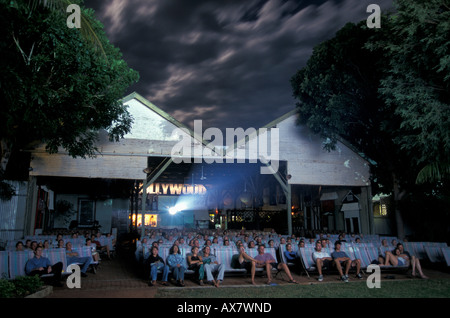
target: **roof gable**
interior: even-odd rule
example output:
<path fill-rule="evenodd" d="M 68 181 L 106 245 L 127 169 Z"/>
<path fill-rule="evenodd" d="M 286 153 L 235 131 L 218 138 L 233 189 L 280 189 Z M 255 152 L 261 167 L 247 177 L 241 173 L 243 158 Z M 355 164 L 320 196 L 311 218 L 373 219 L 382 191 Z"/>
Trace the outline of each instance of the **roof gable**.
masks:
<path fill-rule="evenodd" d="M 160 140 L 164 141 L 177 140 L 180 138 L 175 134 L 173 134 L 174 130 L 178 128 L 188 132 L 194 138 L 201 142 L 202 142 L 201 136 L 195 136 L 193 131 L 166 112 L 156 106 L 138 93 L 134 92 L 121 100 L 123 104 L 128 106 L 128 110 L 133 118 L 133 124 L 130 132 L 123 137 L 126 139 Z"/>

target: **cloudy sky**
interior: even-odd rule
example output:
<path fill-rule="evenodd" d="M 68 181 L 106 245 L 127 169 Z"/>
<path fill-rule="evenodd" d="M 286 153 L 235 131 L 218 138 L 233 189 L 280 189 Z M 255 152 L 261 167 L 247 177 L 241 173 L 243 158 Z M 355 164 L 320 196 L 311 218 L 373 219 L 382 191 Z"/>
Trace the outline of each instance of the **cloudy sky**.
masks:
<path fill-rule="evenodd" d="M 305 65 L 312 52 L 313 47 L 331 37 L 348 22 L 358 22 L 366 19 L 370 14 L 365 11 L 370 3 L 378 4 L 383 11 L 392 7 L 392 0 L 319 0 L 315 1 L 289 0 L 85 0 L 85 5 L 94 9 L 99 20 L 104 24 L 106 33 L 111 42 L 120 49 L 129 66 L 140 73 L 140 81 L 129 89 L 128 93 L 135 91 L 191 128 L 195 119 L 203 119 L 203 127 L 234 128 L 260 127 L 293 109 L 295 105 L 289 79 Z"/>

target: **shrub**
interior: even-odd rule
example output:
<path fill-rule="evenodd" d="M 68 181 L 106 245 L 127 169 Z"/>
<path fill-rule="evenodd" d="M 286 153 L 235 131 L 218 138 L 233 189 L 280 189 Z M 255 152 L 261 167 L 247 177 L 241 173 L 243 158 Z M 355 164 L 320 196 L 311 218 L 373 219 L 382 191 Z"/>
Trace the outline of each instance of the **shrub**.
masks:
<path fill-rule="evenodd" d="M 22 276 L 15 279 L 11 281 L 4 279 L 0 279 L 0 298 L 21 298 L 34 293 L 42 287 L 43 283 L 38 276 Z"/>
<path fill-rule="evenodd" d="M 0 298 L 10 298 L 15 297 L 15 285 L 11 282 L 5 279 L 0 279 Z"/>
<path fill-rule="evenodd" d="M 39 277 L 40 276 L 34 275 L 36 276 L 24 276 L 18 277 L 12 281 L 15 287 L 17 296 L 20 297 L 24 297 L 30 294 L 34 293 L 39 290 L 39 289 L 43 284 L 43 283 Z"/>

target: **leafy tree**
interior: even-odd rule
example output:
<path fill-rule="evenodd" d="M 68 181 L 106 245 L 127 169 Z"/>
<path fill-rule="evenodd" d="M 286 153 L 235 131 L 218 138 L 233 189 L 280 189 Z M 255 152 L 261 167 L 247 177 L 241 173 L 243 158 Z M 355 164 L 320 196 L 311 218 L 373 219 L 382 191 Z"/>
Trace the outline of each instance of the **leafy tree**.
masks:
<path fill-rule="evenodd" d="M 95 19 L 93 11 L 82 7 L 82 1 L 69 1 L 81 6 L 83 23 L 80 29 L 67 27 L 68 13 L 60 9 L 66 0 L 44 2 L 49 5 L 35 5 L 36 2 L 0 0 L 0 26 L 2 30 L 0 44 L 1 65 L 0 82 L 0 119 L 1 165 L 0 178 L 13 178 L 17 176 L 13 171 L 10 158 L 20 158 L 21 150 L 29 148 L 38 143 L 46 143 L 46 150 L 50 153 L 55 153 L 62 148 L 74 157 L 94 156 L 96 152 L 95 145 L 98 130 L 105 129 L 109 133 L 111 140 L 118 140 L 129 131 L 133 119 L 120 101 L 129 86 L 138 80 L 138 73 L 128 67 L 119 50 L 112 45 L 107 38 L 99 21 Z M 89 28 L 89 32 L 83 31 L 83 27 Z M 58 8 L 54 3 L 61 3 Z"/>
<path fill-rule="evenodd" d="M 437 165 L 442 172 L 448 161 L 449 142 L 448 99 L 448 54 L 445 48 L 449 45 L 448 7 L 443 6 L 443 1 L 400 1 L 396 2 L 396 12 L 383 15 L 380 29 L 368 29 L 364 20 L 357 25 L 349 23 L 331 39 L 317 46 L 306 66 L 295 74 L 291 80 L 294 95 L 298 100 L 299 121 L 326 139 L 325 149 L 333 150 L 337 140 L 343 139 L 357 149 L 371 163 L 372 183 L 375 192 L 393 193 L 398 237 L 404 237 L 403 221 L 399 202 L 416 189 L 416 177 L 425 166 Z M 432 26 L 420 25 L 429 18 Z M 436 50 L 440 57 L 433 55 Z M 421 18 L 416 17 L 419 10 Z"/>
<path fill-rule="evenodd" d="M 401 123 L 396 132 L 395 143 L 405 151 L 412 162 L 421 168 L 417 178 L 417 182 L 436 181 L 450 174 L 450 71 L 450 3 L 445 0 L 416 1 L 402 0 L 397 0 L 395 4 L 398 14 L 392 15 L 388 21 L 388 28 L 393 35 L 368 44 L 369 48 L 377 50 L 384 48 L 384 58 L 387 62 L 385 70 L 385 75 L 381 81 L 379 89 L 381 97 L 390 108 L 400 117 Z"/>

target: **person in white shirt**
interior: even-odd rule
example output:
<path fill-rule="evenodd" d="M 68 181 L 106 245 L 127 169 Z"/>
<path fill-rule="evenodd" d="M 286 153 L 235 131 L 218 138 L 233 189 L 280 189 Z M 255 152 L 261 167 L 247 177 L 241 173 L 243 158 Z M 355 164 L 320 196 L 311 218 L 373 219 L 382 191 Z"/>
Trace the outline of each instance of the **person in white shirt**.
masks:
<path fill-rule="evenodd" d="M 316 243 L 315 250 L 312 256 L 315 263 L 317 267 L 319 275 L 318 280 L 319 281 L 323 281 L 323 279 L 322 268 L 325 267 L 329 268 L 329 266 L 331 266 L 332 259 L 331 255 L 327 252 L 322 250 L 322 245 L 320 240 L 319 239 Z"/>

